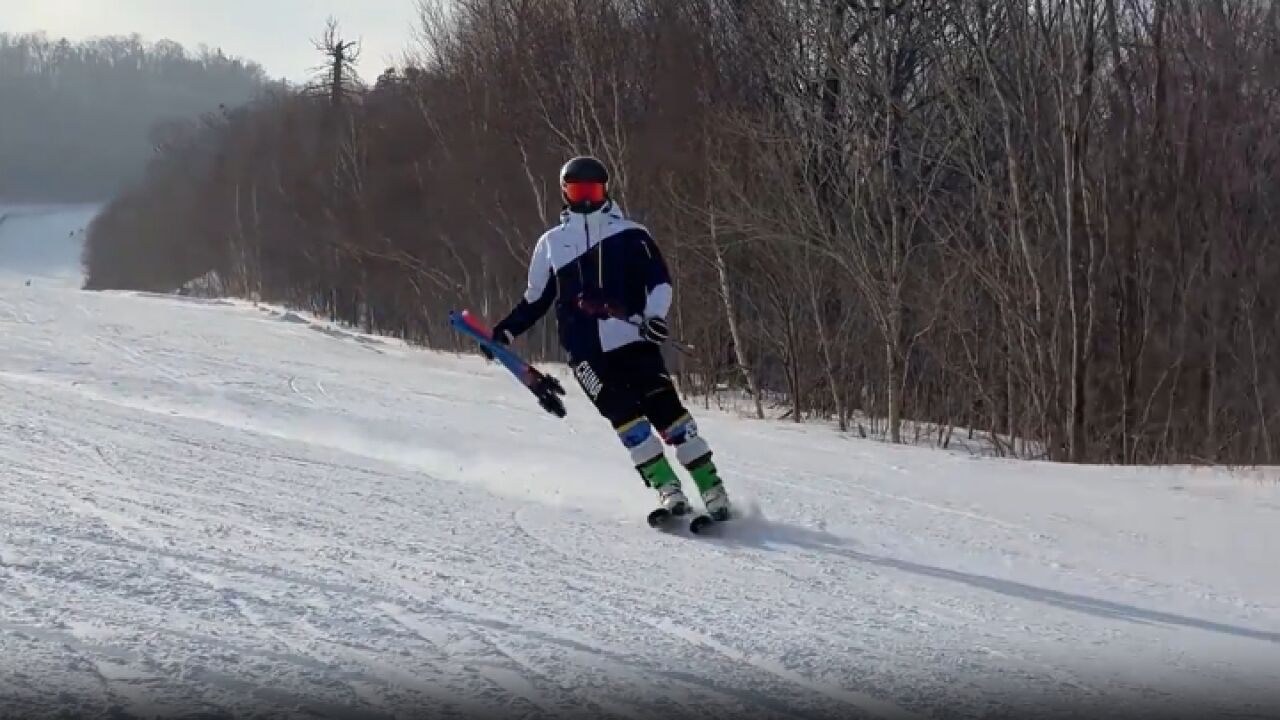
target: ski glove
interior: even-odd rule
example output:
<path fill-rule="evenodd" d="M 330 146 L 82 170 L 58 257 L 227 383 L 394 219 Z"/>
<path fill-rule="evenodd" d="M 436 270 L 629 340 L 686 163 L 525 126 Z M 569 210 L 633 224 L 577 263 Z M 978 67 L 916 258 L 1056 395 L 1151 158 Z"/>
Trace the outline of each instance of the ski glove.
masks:
<path fill-rule="evenodd" d="M 639 327 L 640 334 L 643 339 L 654 344 L 660 345 L 667 341 L 669 337 L 669 331 L 667 323 L 663 318 L 657 317 L 650 317 L 645 319 Z"/>
<path fill-rule="evenodd" d="M 510 345 L 514 339 L 512 333 L 499 325 L 492 330 L 492 342 L 505 347 Z M 492 353 L 484 345 L 480 345 L 480 350 L 487 360 L 492 361 L 495 359 Z"/>

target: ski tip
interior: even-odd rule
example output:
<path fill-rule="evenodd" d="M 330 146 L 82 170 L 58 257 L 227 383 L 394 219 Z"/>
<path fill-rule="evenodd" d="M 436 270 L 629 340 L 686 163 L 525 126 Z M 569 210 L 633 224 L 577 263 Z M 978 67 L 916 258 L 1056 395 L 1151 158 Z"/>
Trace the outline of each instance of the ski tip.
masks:
<path fill-rule="evenodd" d="M 672 516 L 671 512 L 665 508 L 657 508 L 649 513 L 647 520 L 648 525 L 653 528 L 662 528 Z"/>
<path fill-rule="evenodd" d="M 695 534 L 718 530 L 718 526 L 725 524 L 733 520 L 736 516 L 731 514 L 726 516 L 717 518 L 716 516 L 705 512 L 701 512 L 689 522 L 689 530 Z"/>

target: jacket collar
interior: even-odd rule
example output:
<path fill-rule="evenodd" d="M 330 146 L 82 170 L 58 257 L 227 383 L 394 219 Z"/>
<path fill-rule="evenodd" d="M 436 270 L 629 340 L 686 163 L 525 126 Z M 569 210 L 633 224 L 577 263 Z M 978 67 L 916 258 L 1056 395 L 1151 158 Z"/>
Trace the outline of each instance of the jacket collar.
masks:
<path fill-rule="evenodd" d="M 574 213 L 565 208 L 561 212 L 560 217 L 563 229 L 581 232 L 586 231 L 592 243 L 598 242 L 605 236 L 607 227 L 616 222 L 626 220 L 622 210 L 615 201 L 609 200 L 599 209 L 591 213 Z"/>

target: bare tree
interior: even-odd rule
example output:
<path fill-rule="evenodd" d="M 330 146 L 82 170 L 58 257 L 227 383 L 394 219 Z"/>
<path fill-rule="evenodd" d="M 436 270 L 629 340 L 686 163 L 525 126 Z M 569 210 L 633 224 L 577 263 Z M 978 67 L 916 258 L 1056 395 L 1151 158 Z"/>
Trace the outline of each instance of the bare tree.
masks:
<path fill-rule="evenodd" d="M 698 350 L 682 360 L 681 380 L 712 398 L 723 385 L 749 394 L 757 418 L 778 412 L 797 422 L 834 419 L 839 429 L 945 446 L 958 431 L 981 434 L 1002 454 L 1080 462 L 1274 462 L 1280 441 L 1280 245 L 1274 208 L 1280 207 L 1280 65 L 1280 10 L 1263 0 L 1205 4 L 1067 0 L 1026 2 L 746 3 L 735 0 L 545 0 L 422 0 L 418 54 L 367 87 L 349 71 L 355 49 L 330 23 L 318 44 L 326 63 L 315 84 L 155 133 L 155 156 L 141 185 L 112 203 L 91 229 L 86 258 L 91 286 L 171 289 L 214 271 L 230 292 L 277 300 L 436 347 L 464 347 L 444 325 L 446 310 L 462 306 L 499 314 L 519 297 L 531 243 L 560 210 L 554 173 L 569 154 L 591 151 L 611 163 L 622 204 L 655 232 L 676 277 L 675 326 Z M 546 326 L 522 344 L 537 358 L 558 357 Z M 102 49 L 109 57 L 135 57 L 128 42 Z M 60 47 L 51 46 L 39 63 L 56 62 Z M 563 26 L 595 27 L 566 37 Z"/>

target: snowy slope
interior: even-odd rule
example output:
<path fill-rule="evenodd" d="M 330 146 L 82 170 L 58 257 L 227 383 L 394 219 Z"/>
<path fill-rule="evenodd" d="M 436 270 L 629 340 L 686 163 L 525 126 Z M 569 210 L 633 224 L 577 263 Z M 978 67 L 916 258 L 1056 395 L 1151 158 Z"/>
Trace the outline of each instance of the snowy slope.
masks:
<path fill-rule="evenodd" d="M 97 204 L 64 205 L 60 204 L 34 205 L 0 205 L 0 276 L 47 285 L 79 287 L 84 279 L 79 259 L 86 228 L 101 209 Z"/>
<path fill-rule="evenodd" d="M 244 304 L 125 294 L 98 294 L 0 279 L 0 715 L 215 717 L 276 713 L 312 717 L 411 717 L 432 712 L 528 717 L 695 718 L 977 717 L 1157 714 L 1161 717 L 1274 716 L 1280 679 L 1280 491 L 1273 474 L 1064 467 L 987 459 L 841 438 L 827 430 L 699 413 L 737 498 L 765 511 L 714 540 L 655 533 L 642 523 L 652 501 L 607 427 L 572 389 L 566 421 L 547 416 L 498 366 L 358 336 Z"/>

